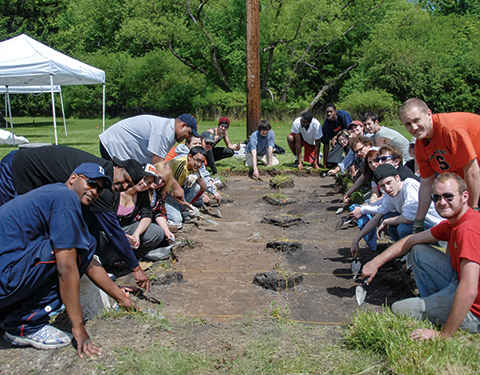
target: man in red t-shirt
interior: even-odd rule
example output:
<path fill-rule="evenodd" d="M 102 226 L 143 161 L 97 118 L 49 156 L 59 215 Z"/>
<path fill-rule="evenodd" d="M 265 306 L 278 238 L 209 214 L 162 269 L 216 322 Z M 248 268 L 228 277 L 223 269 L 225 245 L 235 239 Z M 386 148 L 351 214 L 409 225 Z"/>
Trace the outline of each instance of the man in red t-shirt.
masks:
<path fill-rule="evenodd" d="M 452 336 L 459 328 L 475 333 L 480 332 L 480 250 L 477 246 L 480 242 L 480 229 L 477 223 L 480 219 L 480 214 L 468 206 L 469 195 L 465 181 L 454 173 L 446 173 L 437 177 L 433 186 L 432 200 L 439 215 L 446 219 L 429 230 L 402 239 L 365 265 L 362 271 L 362 279 L 368 278 L 368 284 L 372 281 L 380 266 L 412 249 L 409 255 L 420 296 L 419 298 L 412 298 L 397 302 L 392 305 L 392 312 L 397 315 L 405 313 L 419 320 L 427 319 L 434 324 L 443 326 L 441 332 L 429 329 L 418 329 L 409 334 L 412 339 L 429 339 L 440 335 L 444 337 Z M 427 244 L 438 241 L 448 241 L 446 254 Z"/>
<path fill-rule="evenodd" d="M 423 229 L 424 218 L 430 204 L 429 196 L 431 187 L 435 178 L 435 172 L 440 173 L 451 172 L 457 174 L 465 180 L 469 194 L 468 205 L 477 210 L 480 193 L 480 169 L 478 163 L 478 157 L 480 153 L 480 116 L 469 113 L 450 113 L 432 114 L 426 103 L 419 99 L 411 98 L 401 105 L 399 116 L 406 129 L 417 139 L 415 146 L 415 156 L 419 167 L 421 178 L 421 186 L 419 192 L 419 204 L 414 227 L 414 233 L 417 233 Z"/>

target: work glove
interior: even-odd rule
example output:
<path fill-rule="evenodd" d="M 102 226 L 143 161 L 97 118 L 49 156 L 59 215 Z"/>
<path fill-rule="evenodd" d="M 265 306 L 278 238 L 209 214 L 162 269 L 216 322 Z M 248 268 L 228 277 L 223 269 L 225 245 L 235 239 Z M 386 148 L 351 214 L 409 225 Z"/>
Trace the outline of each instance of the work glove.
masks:
<path fill-rule="evenodd" d="M 186 179 L 185 184 L 184 184 L 186 188 L 191 188 L 196 182 L 199 177 L 199 175 L 195 173 L 191 173 L 193 174 L 189 174 Z"/>
<path fill-rule="evenodd" d="M 413 230 L 413 234 L 419 233 L 424 231 L 425 229 L 425 220 L 419 219 L 415 219 L 414 221 Z"/>

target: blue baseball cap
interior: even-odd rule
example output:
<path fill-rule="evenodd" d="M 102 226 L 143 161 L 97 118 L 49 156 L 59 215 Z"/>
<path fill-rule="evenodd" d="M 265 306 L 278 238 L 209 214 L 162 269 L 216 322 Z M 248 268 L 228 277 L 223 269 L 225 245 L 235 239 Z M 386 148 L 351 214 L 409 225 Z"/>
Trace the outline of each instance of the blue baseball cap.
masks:
<path fill-rule="evenodd" d="M 76 168 L 71 174 L 83 175 L 89 178 L 94 179 L 102 178 L 104 181 L 104 188 L 109 189 L 112 185 L 112 181 L 110 177 L 106 175 L 103 167 L 97 164 L 91 163 L 83 163 Z"/>
<path fill-rule="evenodd" d="M 200 138 L 200 136 L 197 131 L 198 130 L 198 126 L 197 122 L 194 117 L 188 114 L 183 114 L 178 117 L 181 121 L 182 121 L 186 123 L 192 130 L 193 135 L 198 138 Z"/>

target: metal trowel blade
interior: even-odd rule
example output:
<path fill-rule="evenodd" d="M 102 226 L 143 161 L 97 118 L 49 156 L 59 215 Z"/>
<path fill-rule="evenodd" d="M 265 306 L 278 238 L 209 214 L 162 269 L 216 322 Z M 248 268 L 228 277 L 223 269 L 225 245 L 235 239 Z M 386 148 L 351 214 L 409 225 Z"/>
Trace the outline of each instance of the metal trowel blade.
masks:
<path fill-rule="evenodd" d="M 362 267 L 362 266 L 361 262 L 357 259 L 356 259 L 352 262 L 351 267 L 351 269 L 354 276 L 353 275 L 353 279 L 355 279 L 357 278 L 360 271 Z"/>
<path fill-rule="evenodd" d="M 344 207 L 342 204 L 342 207 L 338 208 L 335 213 L 335 214 L 339 214 L 343 212 L 344 211 Z"/>
<path fill-rule="evenodd" d="M 366 297 L 367 293 L 365 286 L 366 285 L 368 281 L 368 277 L 363 281 L 362 285 L 358 285 L 356 288 L 356 297 L 358 305 L 361 306 L 363 303 Z"/>
<path fill-rule="evenodd" d="M 367 292 L 364 286 L 362 285 L 358 285 L 356 288 L 356 297 L 358 305 L 361 306 L 363 303 L 366 297 Z"/>

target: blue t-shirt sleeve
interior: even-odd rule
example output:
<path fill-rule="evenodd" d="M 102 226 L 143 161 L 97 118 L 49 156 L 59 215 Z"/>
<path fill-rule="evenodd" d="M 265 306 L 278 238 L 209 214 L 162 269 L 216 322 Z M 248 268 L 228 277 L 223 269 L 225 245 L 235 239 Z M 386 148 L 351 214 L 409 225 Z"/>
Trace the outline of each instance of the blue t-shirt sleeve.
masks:
<path fill-rule="evenodd" d="M 342 124 L 342 129 L 347 129 L 349 124 L 352 122 L 352 119 L 348 112 L 341 110 L 337 112 L 337 117 L 341 120 Z"/>
<path fill-rule="evenodd" d="M 66 191 L 61 188 L 52 203 L 51 214 L 48 220 L 50 230 L 49 237 L 54 248 L 65 249 L 73 248 L 84 249 L 88 249 L 91 242 L 91 238 L 86 224 L 83 218 L 80 202 L 77 195 L 70 190 Z"/>
<path fill-rule="evenodd" d="M 123 229 L 121 228 L 115 213 L 111 212 L 94 212 L 95 216 L 104 232 L 113 249 L 127 265 L 130 269 L 136 268 L 139 264 L 137 258 L 136 258 Z"/>

